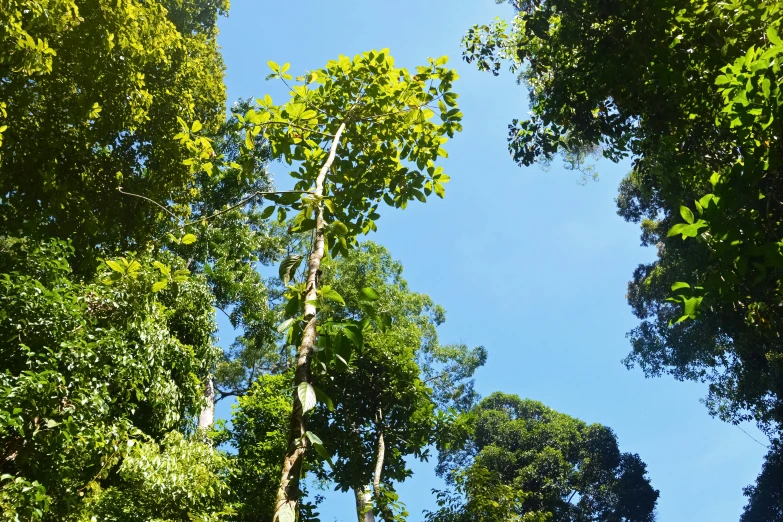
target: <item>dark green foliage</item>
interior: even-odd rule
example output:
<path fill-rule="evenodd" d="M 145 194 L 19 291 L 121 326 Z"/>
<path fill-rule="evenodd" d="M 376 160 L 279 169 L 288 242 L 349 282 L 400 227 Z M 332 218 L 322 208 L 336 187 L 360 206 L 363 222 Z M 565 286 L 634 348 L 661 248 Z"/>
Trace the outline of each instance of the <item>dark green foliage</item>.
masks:
<path fill-rule="evenodd" d="M 620 452 L 615 435 L 609 428 L 596 424 L 591 425 L 550 409 L 541 403 L 496 392 L 482 401 L 458 427 L 440 436 L 440 472 L 456 490 L 438 493 L 439 511 L 427 515 L 431 522 L 481 521 L 565 521 L 646 522 L 654 520 L 654 511 L 659 492 L 651 487 L 644 464 L 638 455 Z"/>
<path fill-rule="evenodd" d="M 410 455 L 422 458 L 429 440 L 434 411 L 430 397 L 431 389 L 422 382 L 418 358 L 437 344 L 436 326 L 443 320 L 444 311 L 427 296 L 410 291 L 402 275 L 402 266 L 392 259 L 386 248 L 370 242 L 366 242 L 339 259 L 326 261 L 323 266 L 323 282 L 338 291 L 345 301 L 345 307 L 336 307 L 333 313 L 336 320 L 346 317 L 360 318 L 366 301 L 361 289 L 372 288 L 379 297 L 372 305 L 389 318 L 390 326 L 383 330 L 364 330 L 362 350 L 355 353 L 343 371 L 317 375 L 314 383 L 336 402 L 334 412 L 323 406 L 311 415 L 311 429 L 323 440 L 326 447 L 338 457 L 330 477 L 344 491 L 370 485 L 375 464 L 379 427 L 384 433 L 386 453 L 383 471 L 384 482 L 402 481 L 411 474 L 403 458 Z"/>
<path fill-rule="evenodd" d="M 639 364 L 648 376 L 669 373 L 677 378 L 709 381 L 709 411 L 728 421 L 756 420 L 762 429 L 775 432 L 783 419 L 783 347 L 780 329 L 783 206 L 778 202 L 782 151 L 779 118 L 781 110 L 781 6 L 779 2 L 682 0 L 593 2 L 588 0 L 532 0 L 513 3 L 517 10 L 513 26 L 502 22 L 471 29 L 465 40 L 465 59 L 496 73 L 505 60 L 529 88 L 532 116 L 524 121 L 514 120 L 509 129 L 509 148 L 515 160 L 523 165 L 550 160 L 555 154 L 594 150 L 613 160 L 632 156 L 634 167 L 619 189 L 618 211 L 626 220 L 641 223 L 643 245 L 658 245 L 658 261 L 638 268 L 629 289 L 629 301 L 642 324 L 630 333 L 633 351 L 625 363 Z"/>
<path fill-rule="evenodd" d="M 263 375 L 256 380 L 245 395 L 238 397 L 238 403 L 234 410 L 230 435 L 230 443 L 237 451 L 234 464 L 236 471 L 231 480 L 232 486 L 238 497 L 237 520 L 248 521 L 271 520 L 274 512 L 275 498 L 279 481 L 280 464 L 285 453 L 288 422 L 291 410 L 290 387 L 292 382 L 289 374 L 281 375 Z"/>
<path fill-rule="evenodd" d="M 739 522 L 780 522 L 783 518 L 783 489 L 781 485 L 783 481 L 783 446 L 780 440 L 776 439 L 772 443 L 768 452 L 761 472 L 757 479 L 755 486 L 748 486 L 744 492 L 749 501 Z"/>

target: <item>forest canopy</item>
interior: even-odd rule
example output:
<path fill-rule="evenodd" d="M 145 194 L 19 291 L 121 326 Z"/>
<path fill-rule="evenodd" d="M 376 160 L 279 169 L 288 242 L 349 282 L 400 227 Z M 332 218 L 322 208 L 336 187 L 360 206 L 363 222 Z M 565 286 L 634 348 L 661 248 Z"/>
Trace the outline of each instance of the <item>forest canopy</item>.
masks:
<path fill-rule="evenodd" d="M 408 207 L 449 198 L 455 162 L 447 160 L 463 130 L 459 73 L 447 56 L 427 57 L 426 37 L 416 63 L 399 64 L 387 48 L 334 57 L 311 71 L 254 56 L 253 65 L 286 94 L 273 99 L 265 86 L 227 107 L 225 68 L 218 41 L 218 19 L 229 12 L 228 0 L 0 0 L 0 506 L 4 521 L 317 521 L 327 488 L 350 493 L 355 500 L 354 520 L 413 521 L 400 487 L 421 466 L 431 467 L 445 485 L 435 486 L 426 521 L 653 522 L 660 496 L 646 462 L 611 427 L 556 411 L 540 402 L 498 390 L 482 398 L 477 378 L 494 348 L 444 338 L 445 308 L 409 280 L 391 250 L 367 237 Z M 641 227 L 642 244 L 657 246 L 657 259 L 636 269 L 626 298 L 640 322 L 629 334 L 631 350 L 624 363 L 646 374 L 707 382 L 709 412 L 727 422 L 754 421 L 773 440 L 755 485 L 747 486 L 744 522 L 783 520 L 780 430 L 783 422 L 781 324 L 780 104 L 781 6 L 776 2 L 530 0 L 512 3 L 514 18 L 471 27 L 462 41 L 464 61 L 497 75 L 507 65 L 529 94 L 531 117 L 510 121 L 507 145 L 514 161 L 524 167 L 562 157 L 567 167 L 592 177 L 594 159 L 632 160 L 631 172 L 621 181 L 616 211 Z M 435 272 L 447 259 L 413 259 Z M 230 416 L 215 414 L 219 402 L 231 403 Z"/>

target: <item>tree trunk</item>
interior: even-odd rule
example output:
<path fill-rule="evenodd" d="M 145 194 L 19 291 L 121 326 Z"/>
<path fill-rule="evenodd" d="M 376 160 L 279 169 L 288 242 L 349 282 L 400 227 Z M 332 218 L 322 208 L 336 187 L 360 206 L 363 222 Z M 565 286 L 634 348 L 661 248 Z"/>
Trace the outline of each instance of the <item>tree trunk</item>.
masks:
<path fill-rule="evenodd" d="M 376 429 L 378 434 L 378 438 L 376 459 L 375 468 L 373 476 L 373 487 L 376 505 L 378 505 L 380 511 L 381 517 L 384 522 L 394 522 L 394 517 L 392 512 L 385 502 L 381 500 L 382 495 L 381 486 L 381 477 L 385 456 L 385 444 L 383 430 L 383 422 L 382 411 L 379 407 L 377 418 Z"/>
<path fill-rule="evenodd" d="M 214 422 L 214 410 L 215 396 L 213 380 L 211 376 L 206 379 L 203 392 L 206 404 L 201 410 L 198 421 L 198 428 L 203 429 L 207 429 L 211 428 Z"/>
<path fill-rule="evenodd" d="M 297 392 L 299 384 L 311 382 L 310 363 L 316 338 L 316 323 L 317 276 L 324 253 L 324 242 L 325 226 L 322 203 L 318 201 L 315 207 L 315 236 L 313 248 L 308 261 L 308 266 L 304 314 L 304 324 L 301 345 L 297 348 L 295 378 L 295 386 L 293 396 L 293 409 L 289 425 L 288 446 L 282 467 L 282 474 L 278 491 L 275 510 L 274 521 L 286 522 L 295 520 L 298 512 L 299 484 L 303 458 L 306 450 L 306 428 L 304 412 Z M 341 135 L 346 125 L 342 122 L 333 138 L 328 157 L 316 178 L 314 194 L 316 198 L 322 197 L 325 178 L 334 160 Z"/>
<path fill-rule="evenodd" d="M 365 486 L 363 489 L 355 488 L 354 492 L 356 499 L 357 512 L 358 522 L 375 522 L 375 517 L 373 512 L 372 497 L 369 486 Z"/>

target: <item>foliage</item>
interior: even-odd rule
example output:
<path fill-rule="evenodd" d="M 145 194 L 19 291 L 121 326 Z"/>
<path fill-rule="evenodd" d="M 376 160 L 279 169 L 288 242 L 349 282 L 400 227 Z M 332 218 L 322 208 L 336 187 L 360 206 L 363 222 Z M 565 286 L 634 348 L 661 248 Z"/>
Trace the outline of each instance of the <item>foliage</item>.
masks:
<path fill-rule="evenodd" d="M 430 521 L 508 520 L 531 521 L 572 521 L 591 520 L 614 521 L 653 521 L 658 491 L 652 488 L 646 474 L 646 466 L 637 455 L 619 452 L 615 435 L 609 428 L 596 424 L 590 425 L 546 407 L 541 403 L 496 392 L 482 401 L 468 417 L 465 430 L 458 430 L 440 441 L 442 472 L 457 492 L 438 492 L 439 511 L 427 514 Z"/>
<path fill-rule="evenodd" d="M 236 472 L 231 478 L 232 486 L 238 497 L 237 520 L 271 520 L 274 513 L 275 499 L 279 481 L 279 471 L 281 459 L 285 453 L 288 423 L 291 412 L 290 387 L 290 376 L 285 374 L 279 375 L 263 375 L 256 379 L 246 394 L 238 397 L 233 413 L 230 434 L 230 443 L 236 450 L 235 464 Z"/>
<path fill-rule="evenodd" d="M 393 260 L 386 249 L 373 243 L 364 242 L 345 257 L 324 261 L 322 281 L 338 292 L 346 303 L 327 313 L 336 320 L 361 317 L 367 301 L 362 292 L 363 288 L 371 288 L 379 295 L 372 305 L 388 317 L 389 327 L 382 330 L 368 329 L 364 331 L 362 348 L 352 352 L 344 369 L 327 373 L 315 369 L 314 384 L 335 403 L 333 409 L 324 404 L 310 415 L 310 429 L 319 436 L 331 453 L 338 457 L 329 476 L 341 490 L 360 489 L 371 482 L 376 460 L 378 432 L 383 430 L 386 454 L 384 465 L 384 480 L 404 480 L 410 473 L 403 458 L 410 454 L 421 458 L 428 441 L 434 407 L 430 400 L 430 391 L 420 378 L 421 371 L 417 363 L 418 354 L 438 342 L 435 329 L 444 313 L 428 296 L 411 292 L 402 276 L 402 266 Z"/>
<path fill-rule="evenodd" d="M 506 59 L 530 89 L 531 117 L 524 121 L 514 120 L 509 128 L 509 148 L 515 160 L 524 166 L 562 152 L 597 149 L 610 160 L 633 156 L 633 170 L 621 185 L 618 208 L 624 218 L 641 224 L 643 245 L 658 244 L 658 261 L 638 268 L 630 285 L 629 300 L 643 324 L 630 333 L 634 350 L 626 363 L 639 363 L 649 376 L 667 372 L 678 378 L 704 380 L 711 384 L 707 402 L 712 413 L 734 422 L 754 418 L 763 428 L 774 431 L 783 419 L 780 330 L 781 214 L 777 185 L 780 174 L 780 58 L 783 42 L 778 36 L 781 16 L 779 2 L 680 0 L 645 2 L 632 0 L 598 3 L 581 0 L 527 1 L 514 2 L 517 13 L 512 24 L 500 21 L 470 30 L 465 40 L 465 59 L 496 73 Z"/>
<path fill-rule="evenodd" d="M 176 521 L 187 520 L 206 522 L 222 520 L 233 512 L 227 505 L 229 497 L 227 474 L 230 468 L 227 457 L 215 451 L 210 444 L 202 440 L 187 439 L 180 433 L 175 431 L 167 434 L 160 443 L 128 440 L 130 446 L 117 470 L 113 485 L 103 490 L 96 482 L 85 490 L 86 506 L 80 517 L 84 520 L 120 521 Z"/>
<path fill-rule="evenodd" d="M 748 498 L 748 502 L 741 517 L 739 522 L 768 522 L 779 521 L 783 515 L 783 492 L 780 487 L 783 482 L 783 450 L 780 439 L 776 439 L 772 443 L 768 452 L 761 472 L 758 477 L 755 486 L 746 487 L 744 493 Z"/>
<path fill-rule="evenodd" d="M 199 120 L 206 130 L 216 131 L 224 117 L 223 64 L 216 45 L 216 17 L 228 7 L 226 0 L 200 0 L 196 2 L 130 0 L 117 3 L 94 0 L 4 0 L 0 6 L 0 130 L 0 234 L 41 239 L 50 237 L 71 238 L 75 247 L 79 274 L 94 271 L 96 252 L 137 248 L 161 230 L 157 222 L 166 217 L 148 203 L 119 194 L 118 185 L 156 200 L 185 205 L 195 199 L 191 169 L 182 163 L 192 153 L 172 138 L 181 127 L 178 119 Z"/>
<path fill-rule="evenodd" d="M 67 260 L 73 248 L 59 241 L 40 242 L 4 239 L 0 253 L 0 359 L 3 363 L 0 379 L 0 467 L 3 508 L 18 514 L 19 519 L 42 518 L 60 520 L 79 510 L 78 500 L 86 490 L 110 480 L 115 466 L 128 453 L 128 441 L 163 437 L 169 430 L 184 428 L 188 420 L 202 407 L 201 381 L 218 356 L 211 339 L 214 328 L 211 297 L 203 280 L 197 277 L 165 279 L 162 272 L 176 273 L 182 262 L 170 256 L 167 265 L 144 256 L 107 261 L 96 282 L 80 282 L 71 272 Z M 163 279 L 167 287 L 155 293 L 152 288 Z"/>
<path fill-rule="evenodd" d="M 386 248 L 371 242 L 364 242 L 344 256 L 337 259 L 326 258 L 322 267 L 322 282 L 342 295 L 344 305 L 327 304 L 325 310 L 333 320 L 360 319 L 369 313 L 382 316 L 380 328 L 364 329 L 362 348 L 351 353 L 343 368 L 325 372 L 314 369 L 314 383 L 323 394 L 335 403 L 332 408 L 328 403 L 314 410 L 310 416 L 310 429 L 322 439 L 326 448 L 338 458 L 323 477 L 334 481 L 339 489 L 361 491 L 371 482 L 379 485 L 373 495 L 376 511 L 389 518 L 392 509 L 403 511 L 393 487 L 393 482 L 401 482 L 412 474 L 405 460 L 411 456 L 426 460 L 433 440 L 436 406 L 446 408 L 451 402 L 436 404 L 431 386 L 426 382 L 422 362 L 436 356 L 450 367 L 439 369 L 438 383 L 447 382 L 456 399 L 463 389 L 472 389 L 472 376 L 477 366 L 464 367 L 456 357 L 468 352 L 467 348 L 440 347 L 435 328 L 445 320 L 445 312 L 427 296 L 412 292 L 402 276 L 402 264 L 393 260 Z"/>
<path fill-rule="evenodd" d="M 226 315 L 239 335 L 224 353 L 224 358 L 215 369 L 218 398 L 246 392 L 253 380 L 262 372 L 281 372 L 286 361 L 276 345 L 280 335 L 274 330 L 279 315 L 270 308 L 270 301 L 279 297 L 275 291 L 271 292 L 257 268 L 274 261 L 285 251 L 288 241 L 281 226 L 268 220 L 274 207 L 264 207 L 265 197 L 274 190 L 267 170 L 268 148 L 259 135 L 249 148 L 240 121 L 251 105 L 249 101 L 241 100 L 231 107 L 231 116 L 208 140 L 210 170 L 197 170 L 194 181 L 200 198 L 190 206 L 188 226 L 183 229 L 199 238 L 194 244 L 181 247 L 172 242 L 167 247 L 192 260 L 192 272 L 204 274 L 214 295 L 216 308 Z M 201 132 L 179 139 L 188 144 L 198 137 L 206 139 Z"/>
<path fill-rule="evenodd" d="M 430 59 L 428 66 L 418 66 L 415 74 L 396 66 L 387 49 L 357 55 L 353 59 L 343 56 L 328 63 L 326 67 L 297 78 L 298 84 L 291 87 L 290 100 L 284 105 L 274 105 L 269 95 L 257 100 L 258 106 L 245 115 L 244 122 L 250 136 L 263 136 L 269 143 L 271 157 L 298 166 L 290 175 L 297 180 L 294 190 L 306 192 L 302 195 L 288 194 L 268 197 L 282 206 L 277 215 L 284 220 L 287 204 L 298 212 L 292 231 L 304 232 L 315 228 L 314 206 L 323 202 L 329 249 L 336 256 L 347 248 L 357 235 L 376 230 L 377 210 L 381 201 L 398 208 L 405 208 L 414 198 L 423 201 L 433 192 L 442 197 L 446 193 L 443 185 L 450 179 L 434 162 L 448 155 L 442 145 L 461 128 L 461 114 L 456 106 L 457 95 L 450 90 L 458 75 L 452 70 L 445 68 L 446 58 Z M 314 198 L 311 194 L 340 125 L 345 125 L 325 182 L 323 195 Z M 280 66 L 270 61 L 273 73 L 270 77 L 291 81 L 287 64 Z M 431 121 L 435 114 L 433 107 L 439 111 L 441 123 Z"/>
<path fill-rule="evenodd" d="M 433 191 L 442 198 L 445 193 L 443 185 L 449 179 L 434 162 L 447 153 L 441 146 L 460 128 L 461 113 L 456 107 L 456 95 L 449 91 L 457 73 L 444 67 L 447 58 L 430 59 L 428 66 L 419 67 L 415 75 L 396 67 L 387 50 L 331 60 L 325 68 L 297 78 L 298 84 L 291 87 L 289 103 L 276 107 L 269 96 L 257 100 L 258 108 L 247 113 L 244 118 L 247 146 L 252 146 L 254 136 L 262 135 L 269 143 L 271 157 L 299 166 L 291 175 L 298 180 L 292 192 L 268 197 L 278 204 L 278 221 L 284 222 L 288 208 L 297 210 L 291 232 L 313 232 L 305 285 L 291 290 L 286 311 L 288 318 L 278 329 L 287 336 L 287 343 L 298 347 L 294 375 L 294 403 L 274 519 L 283 522 L 295 520 L 300 493 L 299 478 L 308 444 L 324 454 L 320 441 L 307 430 L 305 414 L 316 404 L 316 394 L 311 377 L 311 362 L 318 340 L 326 367 L 337 360 L 331 341 L 344 338 L 361 350 L 364 324 L 330 322 L 316 316 L 320 300 L 345 302 L 338 292 L 319 283 L 320 264 L 328 248 L 334 256 L 346 253 L 358 234 L 376 230 L 377 210 L 382 199 L 389 205 L 404 208 L 414 197 L 424 202 Z M 290 66 L 269 62 L 273 77 L 285 82 L 293 78 L 286 72 Z M 281 278 L 287 282 L 298 263 L 288 258 L 281 266 Z M 430 121 L 436 113 L 429 106 L 435 102 L 441 114 L 441 125 Z"/>

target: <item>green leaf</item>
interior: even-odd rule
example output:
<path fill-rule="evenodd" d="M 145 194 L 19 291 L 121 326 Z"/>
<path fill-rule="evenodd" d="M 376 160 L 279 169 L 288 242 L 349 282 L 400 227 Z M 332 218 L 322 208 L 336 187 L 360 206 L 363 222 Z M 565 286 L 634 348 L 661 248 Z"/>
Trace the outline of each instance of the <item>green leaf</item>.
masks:
<path fill-rule="evenodd" d="M 324 286 L 321 290 L 321 296 L 325 298 L 339 303 L 345 306 L 345 302 L 342 296 L 335 290 L 328 286 Z"/>
<path fill-rule="evenodd" d="M 698 312 L 698 310 L 702 301 L 702 297 L 693 297 L 695 298 L 684 299 L 684 310 L 685 314 L 692 318 L 695 318 Z"/>
<path fill-rule="evenodd" d="M 110 260 L 106 260 L 105 263 L 114 271 L 123 274 L 125 273 L 125 269 L 118 263 L 116 261 Z"/>
<path fill-rule="evenodd" d="M 675 225 L 667 232 L 667 237 L 670 237 L 682 234 L 682 231 L 690 225 L 684 223 L 680 223 Z"/>
<path fill-rule="evenodd" d="M 283 333 L 287 331 L 290 327 L 293 322 L 294 322 L 295 318 L 290 318 L 282 322 L 279 326 L 278 324 L 277 330 L 279 333 Z"/>
<path fill-rule="evenodd" d="M 317 435 L 310 431 L 306 431 L 305 436 L 315 445 L 323 445 L 322 441 Z"/>
<path fill-rule="evenodd" d="M 690 287 L 691 286 L 687 283 L 683 282 L 675 282 L 671 287 L 671 291 L 676 291 L 682 289 L 689 289 Z"/>
<path fill-rule="evenodd" d="M 344 237 L 348 234 L 349 230 L 345 224 L 339 221 L 335 221 L 330 226 L 332 230 L 336 235 Z"/>
<path fill-rule="evenodd" d="M 345 336 L 355 345 L 357 349 L 361 350 L 363 346 L 363 338 L 361 333 L 358 329 L 354 330 L 353 328 L 349 327 L 344 327 L 342 331 Z"/>
<path fill-rule="evenodd" d="M 361 293 L 360 300 L 369 301 L 376 301 L 380 299 L 380 296 L 377 291 L 372 288 L 368 287 L 361 288 Z"/>
<path fill-rule="evenodd" d="M 141 267 L 141 265 L 138 261 L 134 260 L 128 264 L 127 271 L 129 274 L 133 274 L 139 271 Z"/>
<path fill-rule="evenodd" d="M 273 214 L 276 207 L 274 206 L 269 206 L 264 209 L 261 214 L 261 218 L 264 219 L 268 219 Z"/>
<path fill-rule="evenodd" d="M 285 312 L 286 316 L 292 316 L 296 315 L 299 309 L 300 297 L 298 293 L 292 296 L 286 304 L 285 308 Z"/>
<path fill-rule="evenodd" d="M 279 276 L 285 286 L 293 278 L 304 256 L 297 254 L 292 254 L 283 259 L 279 268 Z"/>
<path fill-rule="evenodd" d="M 316 395 L 317 400 L 322 403 L 326 405 L 329 411 L 334 411 L 334 404 L 330 397 L 329 397 L 319 388 L 313 385 Z"/>
<path fill-rule="evenodd" d="M 310 383 L 304 382 L 298 385 L 297 390 L 297 394 L 303 409 L 303 413 L 306 413 L 315 407 L 317 400 L 315 391 L 313 387 Z"/>
<path fill-rule="evenodd" d="M 192 244 L 197 241 L 197 237 L 193 234 L 188 233 L 184 235 L 181 240 L 181 244 L 186 245 Z"/>
<path fill-rule="evenodd" d="M 276 62 L 269 60 L 267 63 L 271 70 L 275 73 L 279 73 L 280 71 L 280 67 Z"/>
<path fill-rule="evenodd" d="M 769 27 L 767 30 L 767 36 L 770 41 L 771 42 L 776 45 L 783 45 L 783 41 L 780 37 L 775 27 Z"/>
<path fill-rule="evenodd" d="M 203 128 L 203 126 L 201 122 L 197 120 L 195 120 L 192 125 L 191 130 L 191 131 L 195 133 L 199 131 Z"/>
<path fill-rule="evenodd" d="M 685 206 L 681 206 L 680 209 L 680 213 L 683 218 L 687 223 L 692 224 L 694 223 L 694 216 L 693 212 L 689 208 Z"/>
<path fill-rule="evenodd" d="M 443 185 L 439 182 L 436 181 L 433 186 L 435 194 L 442 199 L 445 197 L 445 189 Z"/>
<path fill-rule="evenodd" d="M 295 513 L 293 507 L 287 504 L 282 507 L 278 513 L 277 522 L 296 522 L 296 518 Z"/>
<path fill-rule="evenodd" d="M 158 281 L 152 285 L 152 292 L 156 293 L 166 288 L 168 284 L 168 280 L 162 280 Z"/>
<path fill-rule="evenodd" d="M 320 444 L 313 443 L 313 447 L 317 454 L 328 463 L 331 468 L 334 468 L 334 465 L 329 454 L 324 446 Z"/>

